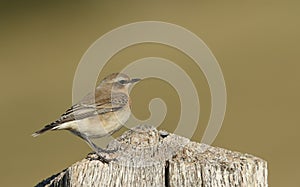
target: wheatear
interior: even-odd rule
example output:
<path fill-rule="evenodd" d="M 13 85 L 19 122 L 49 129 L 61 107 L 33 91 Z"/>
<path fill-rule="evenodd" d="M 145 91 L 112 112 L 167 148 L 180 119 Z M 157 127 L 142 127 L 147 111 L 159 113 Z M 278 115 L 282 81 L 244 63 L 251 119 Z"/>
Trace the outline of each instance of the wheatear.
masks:
<path fill-rule="evenodd" d="M 127 75 L 119 73 L 113 73 L 102 80 L 96 88 L 94 92 L 88 94 L 84 98 L 61 115 L 59 119 L 47 125 L 42 129 L 31 135 L 35 137 L 49 130 L 68 130 L 86 141 L 91 147 L 104 161 L 106 159 L 100 156 L 101 152 L 110 152 L 109 150 L 105 150 L 98 147 L 90 140 L 94 138 L 100 138 L 112 134 L 121 128 L 127 121 L 131 114 L 130 105 L 131 104 L 128 91 L 129 87 L 134 83 L 138 82 L 141 79 L 130 79 Z"/>

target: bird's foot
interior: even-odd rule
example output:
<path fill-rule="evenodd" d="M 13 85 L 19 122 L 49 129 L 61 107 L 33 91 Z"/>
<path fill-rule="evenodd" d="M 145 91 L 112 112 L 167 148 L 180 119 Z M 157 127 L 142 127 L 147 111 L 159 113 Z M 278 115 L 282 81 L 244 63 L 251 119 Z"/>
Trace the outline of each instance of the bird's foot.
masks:
<path fill-rule="evenodd" d="M 116 158 L 116 156 L 108 155 L 102 153 L 92 152 L 93 153 L 89 153 L 87 156 L 87 159 L 92 160 L 99 160 L 104 163 L 108 164 L 110 162 L 118 160 Z"/>
<path fill-rule="evenodd" d="M 99 160 L 103 162 L 108 164 L 109 162 L 116 161 L 116 157 L 115 155 L 103 152 L 96 152 L 97 156 L 98 156 L 97 160 Z"/>
<path fill-rule="evenodd" d="M 105 163 L 108 163 L 112 161 L 116 161 L 116 155 L 113 153 L 115 153 L 119 150 L 117 149 L 104 149 L 97 147 L 96 153 L 99 157 L 98 159 Z"/>
<path fill-rule="evenodd" d="M 116 160 L 117 155 L 115 153 L 119 150 L 117 149 L 104 149 L 99 147 L 95 144 L 88 138 L 84 138 L 91 147 L 99 157 L 100 158 L 97 158 L 98 159 L 105 163 L 108 163 L 112 161 Z M 95 159 L 97 159 L 96 158 L 92 158 Z"/>
<path fill-rule="evenodd" d="M 97 155 L 99 156 L 99 160 L 102 161 L 102 162 L 107 164 L 113 161 L 116 161 L 116 158 L 109 158 L 109 159 L 103 156 Z"/>

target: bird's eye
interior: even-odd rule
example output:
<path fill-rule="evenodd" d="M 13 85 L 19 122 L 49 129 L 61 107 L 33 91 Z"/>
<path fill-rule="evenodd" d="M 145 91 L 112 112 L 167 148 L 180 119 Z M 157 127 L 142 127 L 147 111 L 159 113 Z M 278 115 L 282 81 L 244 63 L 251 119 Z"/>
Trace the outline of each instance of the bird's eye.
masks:
<path fill-rule="evenodd" d="M 119 82 L 120 84 L 124 84 L 128 81 L 124 80 L 120 80 Z"/>

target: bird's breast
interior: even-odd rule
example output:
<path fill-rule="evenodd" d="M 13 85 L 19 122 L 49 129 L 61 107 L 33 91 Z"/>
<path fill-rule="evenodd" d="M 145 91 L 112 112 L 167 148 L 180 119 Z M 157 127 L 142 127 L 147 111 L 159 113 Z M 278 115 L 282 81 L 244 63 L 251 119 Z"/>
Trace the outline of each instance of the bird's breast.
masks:
<path fill-rule="evenodd" d="M 99 138 L 105 136 L 114 132 L 122 127 L 126 122 L 129 118 L 131 113 L 130 110 L 129 106 L 120 110 L 99 115 L 83 119 L 76 122 L 73 127 L 72 130 L 78 131 L 79 133 L 91 138 Z"/>

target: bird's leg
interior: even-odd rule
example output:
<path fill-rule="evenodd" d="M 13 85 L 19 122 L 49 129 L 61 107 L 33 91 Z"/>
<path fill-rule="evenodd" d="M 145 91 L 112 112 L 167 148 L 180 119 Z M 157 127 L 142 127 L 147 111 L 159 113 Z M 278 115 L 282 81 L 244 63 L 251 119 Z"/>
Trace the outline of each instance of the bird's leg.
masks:
<path fill-rule="evenodd" d="M 108 154 L 113 153 L 117 151 L 116 149 L 112 150 L 109 150 L 103 149 L 95 145 L 88 137 L 84 137 L 83 139 L 85 140 L 96 153 L 101 159 L 102 160 L 107 163 L 113 160 L 116 160 L 114 159 L 108 159 L 103 156 L 102 157 L 102 153 L 104 153 Z"/>
<path fill-rule="evenodd" d="M 69 131 L 71 132 L 79 137 L 85 141 L 96 153 L 102 152 L 107 153 L 113 153 L 117 151 L 119 149 L 106 150 L 108 149 L 103 149 L 99 147 L 92 142 L 89 137 L 86 136 L 75 131 L 71 131 L 73 130 Z"/>
<path fill-rule="evenodd" d="M 89 138 L 85 138 L 85 139 L 87 142 L 97 153 L 100 152 L 109 153 L 107 154 L 112 153 L 113 153 L 117 151 L 119 149 L 113 149 L 109 150 L 107 149 L 103 149 L 94 144 Z"/>

